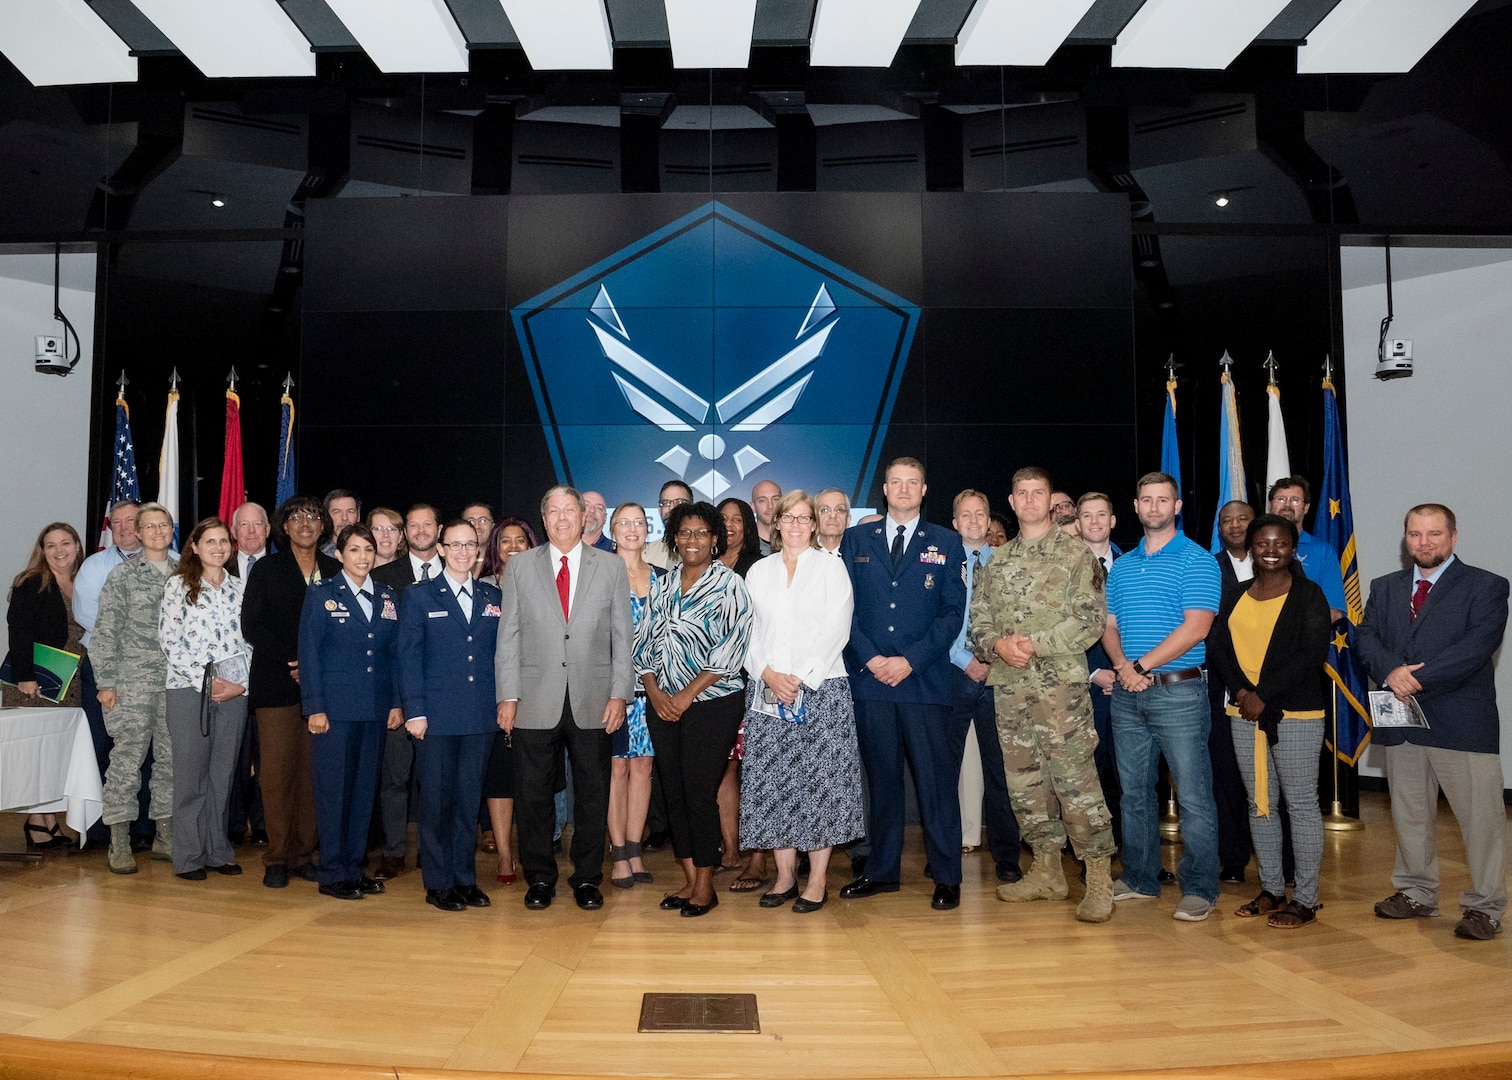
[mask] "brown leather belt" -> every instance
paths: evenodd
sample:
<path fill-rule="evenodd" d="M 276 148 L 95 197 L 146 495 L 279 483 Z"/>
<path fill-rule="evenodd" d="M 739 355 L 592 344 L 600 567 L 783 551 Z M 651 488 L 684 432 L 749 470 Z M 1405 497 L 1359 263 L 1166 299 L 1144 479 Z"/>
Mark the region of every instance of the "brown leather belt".
<path fill-rule="evenodd" d="M 1202 678 L 1202 669 L 1195 667 L 1171 672 L 1151 673 L 1150 678 L 1155 685 L 1167 685 Z"/>

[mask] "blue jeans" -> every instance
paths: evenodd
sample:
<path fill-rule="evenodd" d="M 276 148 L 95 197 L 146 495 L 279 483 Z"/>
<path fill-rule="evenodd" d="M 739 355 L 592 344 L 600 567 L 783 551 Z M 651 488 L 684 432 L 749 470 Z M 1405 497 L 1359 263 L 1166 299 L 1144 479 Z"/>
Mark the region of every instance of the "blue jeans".
<path fill-rule="evenodd" d="M 1198 678 L 1164 686 L 1157 685 L 1136 694 L 1115 685 L 1112 700 L 1112 723 L 1122 790 L 1123 846 L 1123 882 L 1138 893 L 1159 895 L 1160 844 L 1156 785 L 1159 757 L 1164 754 L 1177 790 L 1184 853 L 1176 871 L 1182 892 L 1214 903 L 1219 895 L 1219 864 L 1217 846 L 1217 818 L 1208 745 L 1211 720 L 1205 683 Z"/>

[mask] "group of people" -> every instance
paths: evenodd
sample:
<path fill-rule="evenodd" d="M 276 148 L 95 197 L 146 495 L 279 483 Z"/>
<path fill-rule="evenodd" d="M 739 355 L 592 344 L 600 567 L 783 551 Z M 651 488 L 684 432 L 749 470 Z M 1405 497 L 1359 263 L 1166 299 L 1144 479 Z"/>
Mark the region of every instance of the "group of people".
<path fill-rule="evenodd" d="M 846 493 L 756 485 L 750 501 L 703 502 L 679 479 L 661 487 L 662 538 L 652 544 L 646 508 L 558 485 L 543 496 L 536 528 L 476 502 L 445 523 L 433 506 L 362 511 L 353 491 L 288 499 L 272 517 L 256 504 L 196 524 L 175 553 L 171 515 L 159 504 L 122 503 L 110 510 L 112 545 L 87 559 L 71 526 L 48 524 L 10 594 L 11 704 L 38 704 L 30 647 L 48 644 L 84 657 L 69 699 L 90 713 L 103 763 L 110 870 L 135 873 L 134 820 L 156 823 L 152 852 L 187 880 L 241 872 L 229 837 L 248 824 L 251 759 L 265 835 L 263 884 L 278 889 L 300 876 L 336 899 L 361 900 L 406 869 L 406 826 L 415 819 L 426 902 L 446 912 L 490 905 L 475 865 L 480 825 L 504 886 L 525 878 L 524 907 L 539 911 L 556 898 L 561 825 L 573 821 L 568 886 L 579 908 L 601 908 L 605 861 L 617 889 L 650 882 L 641 843 L 665 832 L 685 878 L 660 907 L 698 918 L 719 905 L 716 875 L 739 867 L 732 890 L 760 892 L 760 906 L 812 913 L 828 903 L 831 854 L 844 848 L 855 876 L 837 894 L 852 900 L 900 890 L 907 776 L 913 776 L 935 910 L 959 906 L 966 816 L 979 810 L 1004 902 L 1068 899 L 1067 843 L 1086 881 L 1075 918 L 1104 923 L 1119 903 L 1155 898 L 1174 876 L 1179 921 L 1203 921 L 1255 852 L 1262 890 L 1235 912 L 1287 930 L 1315 921 L 1323 839 L 1316 781 L 1330 693 L 1323 665 L 1345 602 L 1337 552 L 1302 530 L 1311 492 L 1300 476 L 1273 484 L 1264 515 L 1239 502 L 1222 507 L 1216 558 L 1179 531 L 1180 491 L 1165 473 L 1142 476 L 1133 501 L 1143 538 L 1125 555 L 1111 542 L 1116 503 L 1100 491 L 1073 500 L 1036 467 L 1013 474 L 1007 519 L 976 489 L 955 495 L 950 527 L 924 521 L 925 466 L 899 457 L 884 471 L 884 511 L 854 524 Z M 1428 727 L 1382 729 L 1398 843 L 1393 895 L 1375 907 L 1383 919 L 1438 915 L 1434 796 L 1442 787 L 1465 834 L 1472 879 L 1456 934 L 1481 941 L 1497 934 L 1506 901 L 1498 727 L 1491 660 L 1507 621 L 1507 580 L 1456 561 L 1453 511 L 1425 503 L 1407 512 L 1404 539 L 1414 567 L 1374 582 L 1355 651 L 1368 675 L 1427 715 Z M 1173 876 L 1161 869 L 1156 788 L 1162 758 L 1179 802 L 1184 853 Z M 26 821 L 30 846 L 66 844 L 53 819 Z M 962 771 L 969 744 L 982 764 Z"/>

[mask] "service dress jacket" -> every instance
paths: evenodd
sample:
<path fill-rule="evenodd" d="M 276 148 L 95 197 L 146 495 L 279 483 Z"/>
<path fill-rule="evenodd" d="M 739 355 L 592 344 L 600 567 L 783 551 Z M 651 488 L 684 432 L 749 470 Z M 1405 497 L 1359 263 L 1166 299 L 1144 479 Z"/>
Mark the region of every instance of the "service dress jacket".
<path fill-rule="evenodd" d="M 298 642 L 303 712 L 308 716 L 323 712 L 331 722 L 387 722 L 388 713 L 401 705 L 397 653 L 399 634 L 398 591 L 369 578 L 366 583 L 372 587 L 373 616 L 369 621 L 343 574 L 339 574 L 307 589 L 301 615 Z"/>
<path fill-rule="evenodd" d="M 465 618 L 449 577 L 444 573 L 436 578 L 407 587 L 399 612 L 399 669 L 402 706 L 406 720 L 424 717 L 427 722 L 426 738 L 497 732 L 497 704 L 493 663 L 502 614 L 500 589 L 472 579 L 472 619 Z"/>

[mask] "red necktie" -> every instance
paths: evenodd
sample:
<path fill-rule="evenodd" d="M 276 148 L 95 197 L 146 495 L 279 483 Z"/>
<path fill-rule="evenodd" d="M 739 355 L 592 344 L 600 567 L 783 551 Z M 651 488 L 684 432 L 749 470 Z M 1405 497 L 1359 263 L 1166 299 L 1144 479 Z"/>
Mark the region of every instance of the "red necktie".
<path fill-rule="evenodd" d="M 570 573 L 568 566 L 568 556 L 560 556 L 561 562 L 561 568 L 556 576 L 556 583 L 565 622 L 569 617 Z"/>
<path fill-rule="evenodd" d="M 1411 615 L 1413 622 L 1417 618 L 1431 587 L 1432 583 L 1426 579 L 1418 579 L 1414 593 L 1411 599 Z"/>

